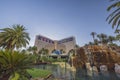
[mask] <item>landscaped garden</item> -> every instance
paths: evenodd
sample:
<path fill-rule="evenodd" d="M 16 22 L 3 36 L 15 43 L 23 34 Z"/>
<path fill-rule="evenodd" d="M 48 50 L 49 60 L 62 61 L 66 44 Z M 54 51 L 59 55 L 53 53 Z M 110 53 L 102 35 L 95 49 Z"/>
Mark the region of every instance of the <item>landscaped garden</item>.
<path fill-rule="evenodd" d="M 18 79 L 23 80 L 29 80 L 31 78 L 45 78 L 52 73 L 51 72 L 51 71 L 39 69 L 37 69 L 33 67 L 35 62 L 40 60 L 38 55 L 37 57 L 35 54 L 31 55 L 29 51 L 28 53 L 27 50 L 21 50 L 21 48 L 26 47 L 28 43 L 29 45 L 29 39 L 30 41 L 29 34 L 24 30 L 26 30 L 24 26 L 22 25 L 14 25 L 10 28 L 7 28 L 1 29 L 0 36 L 0 48 L 1 46 L 0 55 L 0 80 L 20 80 Z M 33 50 L 35 50 L 35 47 L 33 47 Z"/>

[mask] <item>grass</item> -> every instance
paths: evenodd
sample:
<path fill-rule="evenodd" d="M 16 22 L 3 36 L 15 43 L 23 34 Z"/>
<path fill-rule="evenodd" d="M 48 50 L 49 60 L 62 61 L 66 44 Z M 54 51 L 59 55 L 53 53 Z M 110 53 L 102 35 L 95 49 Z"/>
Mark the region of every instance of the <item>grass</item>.
<path fill-rule="evenodd" d="M 51 74 L 51 71 L 39 69 L 33 68 L 34 69 L 27 70 L 30 75 L 32 75 L 32 78 L 36 78 L 41 77 L 39 78 L 44 78 Z"/>

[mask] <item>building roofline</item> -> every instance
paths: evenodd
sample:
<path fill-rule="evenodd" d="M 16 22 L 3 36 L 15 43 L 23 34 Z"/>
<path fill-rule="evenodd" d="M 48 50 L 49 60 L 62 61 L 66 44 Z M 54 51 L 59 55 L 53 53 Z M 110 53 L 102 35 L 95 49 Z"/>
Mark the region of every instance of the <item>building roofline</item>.
<path fill-rule="evenodd" d="M 75 40 L 75 36 L 71 36 L 58 40 L 54 40 L 47 37 L 43 35 L 40 34 L 35 36 L 41 36 L 45 38 L 49 39 L 53 41 L 60 41 L 66 39 L 73 37 Z"/>

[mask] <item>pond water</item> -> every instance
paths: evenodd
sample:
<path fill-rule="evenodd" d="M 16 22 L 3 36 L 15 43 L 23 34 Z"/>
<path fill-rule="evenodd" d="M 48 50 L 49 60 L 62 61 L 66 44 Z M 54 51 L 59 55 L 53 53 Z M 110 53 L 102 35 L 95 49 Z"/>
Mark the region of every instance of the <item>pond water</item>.
<path fill-rule="evenodd" d="M 92 75 L 91 76 L 87 74 L 89 73 L 85 70 L 84 69 L 80 69 L 80 68 L 76 70 L 76 72 L 71 71 L 70 69 L 62 68 L 58 65 L 50 64 L 48 65 L 38 65 L 34 67 L 47 70 L 51 70 L 54 77 L 54 78 L 60 80 L 58 79 L 63 80 L 120 80 L 120 78 L 116 76 L 117 75 L 113 72 L 111 73 L 105 72 L 107 73 L 97 73 L 99 74 L 95 73 L 91 73 Z"/>
<path fill-rule="evenodd" d="M 50 70 L 52 73 L 55 79 L 59 79 L 62 80 L 60 79 L 65 80 L 75 80 L 75 74 L 74 76 L 75 72 L 72 71 L 65 68 L 62 68 L 58 65 L 52 64 L 48 64 L 46 65 L 38 65 L 34 67 L 36 68 L 45 69 L 46 70 Z"/>

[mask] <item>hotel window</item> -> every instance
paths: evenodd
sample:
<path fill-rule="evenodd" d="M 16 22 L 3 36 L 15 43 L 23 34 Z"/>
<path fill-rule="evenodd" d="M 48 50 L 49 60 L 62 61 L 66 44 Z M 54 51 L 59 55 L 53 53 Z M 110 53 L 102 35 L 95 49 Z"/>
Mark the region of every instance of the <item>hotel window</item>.
<path fill-rule="evenodd" d="M 45 38 L 41 39 L 44 41 L 45 41 Z"/>
<path fill-rule="evenodd" d="M 46 42 L 48 42 L 48 39 L 46 39 Z"/>

